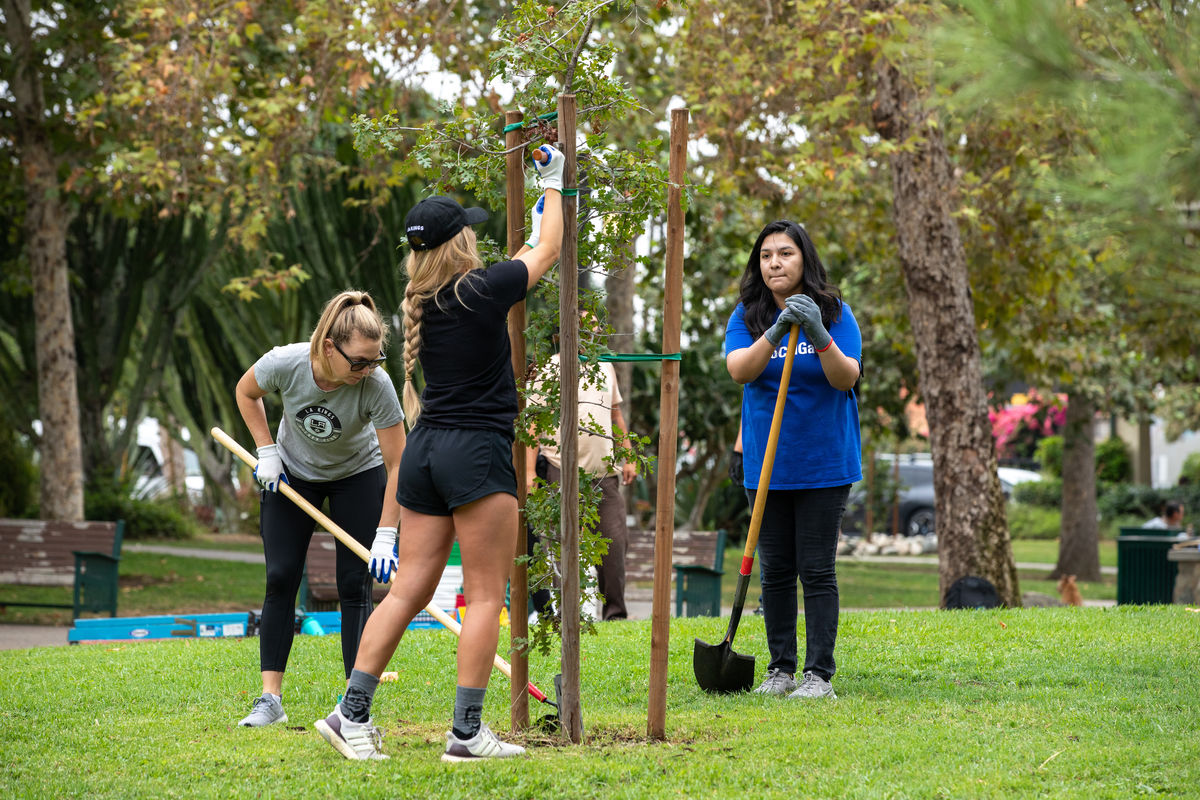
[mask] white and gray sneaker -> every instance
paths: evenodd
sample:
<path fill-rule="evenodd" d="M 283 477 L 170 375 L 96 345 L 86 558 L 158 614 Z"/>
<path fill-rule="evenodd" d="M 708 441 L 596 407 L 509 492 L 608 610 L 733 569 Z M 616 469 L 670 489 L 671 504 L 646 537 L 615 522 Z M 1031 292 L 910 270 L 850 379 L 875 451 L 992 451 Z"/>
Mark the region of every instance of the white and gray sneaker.
<path fill-rule="evenodd" d="M 788 697 L 802 699 L 809 698 L 822 698 L 837 699 L 831 683 L 816 675 L 810 671 L 806 671 L 803 675 L 803 679 L 797 688 Z"/>
<path fill-rule="evenodd" d="M 445 762 L 463 762 L 494 758 L 509 758 L 525 754 L 525 748 L 503 742 L 483 723 L 480 728 L 474 737 L 466 740 L 459 739 L 452 731 L 447 733 L 447 747 L 440 759 Z"/>
<path fill-rule="evenodd" d="M 314 726 L 324 739 L 346 758 L 354 760 L 384 760 L 390 757 L 381 752 L 382 742 L 382 732 L 369 720 L 364 723 L 355 723 L 343 716 L 339 707 L 325 719 L 315 721 Z"/>
<path fill-rule="evenodd" d="M 262 727 L 279 722 L 287 722 L 288 718 L 281 705 L 281 701 L 272 695 L 265 693 L 255 700 L 250 713 L 237 724 L 242 727 Z"/>
<path fill-rule="evenodd" d="M 797 685 L 792 675 L 779 669 L 771 669 L 760 686 L 755 689 L 755 693 L 780 696 L 788 694 L 796 689 Z"/>

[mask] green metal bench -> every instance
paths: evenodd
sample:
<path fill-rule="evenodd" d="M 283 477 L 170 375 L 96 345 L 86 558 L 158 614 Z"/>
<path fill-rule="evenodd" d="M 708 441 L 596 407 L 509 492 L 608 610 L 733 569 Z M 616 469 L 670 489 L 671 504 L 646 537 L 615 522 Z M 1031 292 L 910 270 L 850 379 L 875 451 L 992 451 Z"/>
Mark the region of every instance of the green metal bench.
<path fill-rule="evenodd" d="M 725 531 L 677 531 L 673 535 L 672 552 L 675 586 L 675 616 L 721 616 L 721 590 L 726 539 Z M 655 531 L 630 528 L 626 562 L 626 582 L 653 581 Z"/>
<path fill-rule="evenodd" d="M 85 612 L 104 612 L 116 617 L 118 590 L 118 572 L 125 522 L 76 522 L 0 519 L 0 584 L 31 586 L 74 586 L 73 602 L 69 604 L 0 599 L 0 611 L 11 606 L 73 609 L 75 619 Z"/>

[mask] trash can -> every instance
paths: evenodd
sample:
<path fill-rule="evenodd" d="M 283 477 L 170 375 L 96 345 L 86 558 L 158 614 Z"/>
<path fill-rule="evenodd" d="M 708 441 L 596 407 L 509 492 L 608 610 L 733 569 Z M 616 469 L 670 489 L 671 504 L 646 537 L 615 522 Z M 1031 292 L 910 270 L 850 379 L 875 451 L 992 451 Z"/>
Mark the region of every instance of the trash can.
<path fill-rule="evenodd" d="M 1168 560 L 1167 555 L 1176 541 L 1179 532 L 1165 529 L 1121 528 L 1117 541 L 1118 555 L 1117 604 L 1171 604 L 1178 565 Z"/>

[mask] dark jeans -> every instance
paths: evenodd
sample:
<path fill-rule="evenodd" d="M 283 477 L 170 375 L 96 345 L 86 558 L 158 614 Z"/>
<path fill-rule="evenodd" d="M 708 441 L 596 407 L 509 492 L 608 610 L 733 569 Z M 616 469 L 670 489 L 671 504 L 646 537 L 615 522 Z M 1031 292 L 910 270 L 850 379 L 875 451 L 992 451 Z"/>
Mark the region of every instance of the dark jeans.
<path fill-rule="evenodd" d="M 803 586 L 806 633 L 806 657 L 803 669 L 830 681 L 835 671 L 834 651 L 838 627 L 839 601 L 835 564 L 838 533 L 850 486 L 801 490 L 772 490 L 768 492 L 758 541 L 764 617 L 770 660 L 768 669 L 777 669 L 793 675 L 797 674 L 797 619 L 798 613 L 797 578 Z M 746 490 L 752 506 L 756 491 Z"/>
<path fill-rule="evenodd" d="M 598 480 L 602 493 L 599 511 L 598 534 L 610 540 L 607 553 L 603 557 L 598 569 L 598 589 L 604 599 L 602 620 L 627 619 L 625 600 L 625 562 L 628 545 L 628 533 L 624 503 L 620 494 L 618 477 L 608 476 Z M 552 482 L 559 482 L 561 475 L 560 469 L 549 463 L 547 470 L 547 479 Z"/>
<path fill-rule="evenodd" d="M 295 603 L 315 522 L 306 512 L 282 494 L 262 491 L 260 521 L 266 565 L 266 589 L 260 627 L 260 668 L 264 671 L 285 671 L 295 631 Z M 327 497 L 330 503 L 330 517 L 356 540 L 369 549 L 372 545 L 380 517 L 387 474 L 383 465 L 345 478 L 326 482 L 310 482 L 288 475 L 291 487 L 319 509 Z M 345 673 L 348 678 L 355 660 L 362 631 L 372 610 L 372 580 L 365 562 L 338 540 L 336 546 L 337 583 L 342 619 L 341 643 Z"/>

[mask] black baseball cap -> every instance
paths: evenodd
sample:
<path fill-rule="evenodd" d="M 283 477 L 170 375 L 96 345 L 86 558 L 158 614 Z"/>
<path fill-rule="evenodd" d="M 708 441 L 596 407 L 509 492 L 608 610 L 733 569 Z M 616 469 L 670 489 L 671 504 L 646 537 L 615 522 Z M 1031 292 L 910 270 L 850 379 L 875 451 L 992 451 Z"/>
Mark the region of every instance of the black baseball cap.
<path fill-rule="evenodd" d="M 452 198 L 443 196 L 432 196 L 421 201 L 407 213 L 405 220 L 406 235 L 413 250 L 430 250 L 450 240 L 466 226 L 478 224 L 488 220 L 489 215 L 486 210 L 476 207 L 465 209 Z"/>

